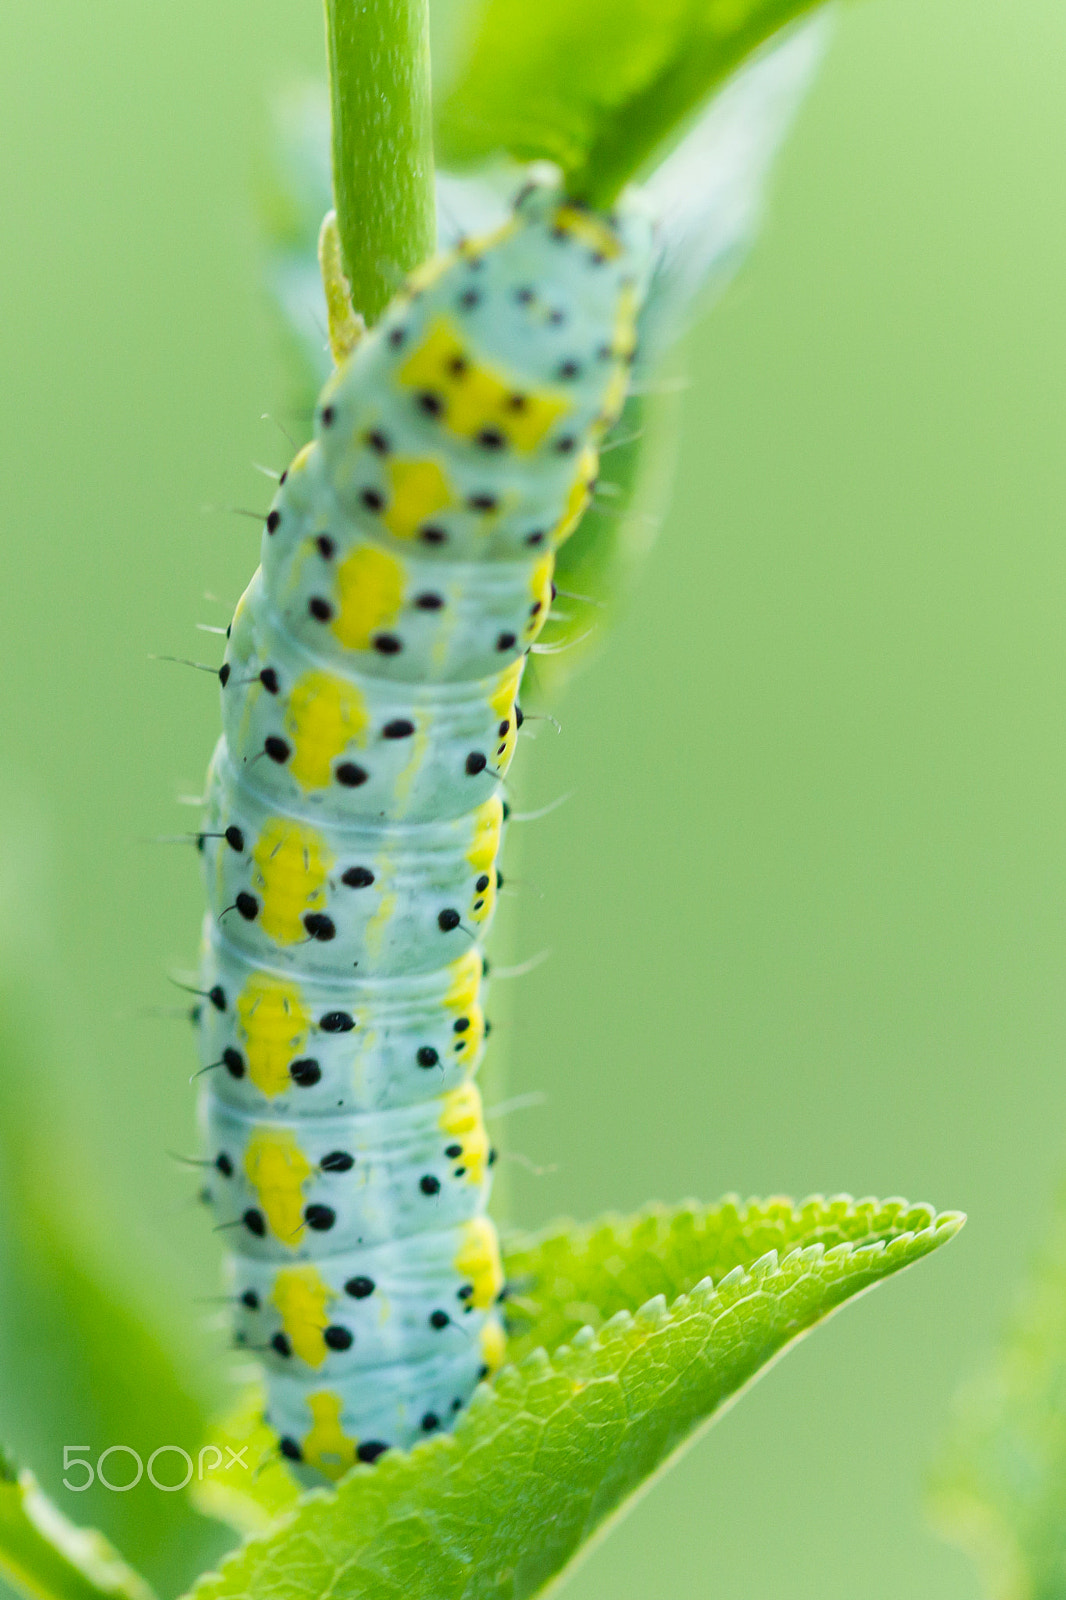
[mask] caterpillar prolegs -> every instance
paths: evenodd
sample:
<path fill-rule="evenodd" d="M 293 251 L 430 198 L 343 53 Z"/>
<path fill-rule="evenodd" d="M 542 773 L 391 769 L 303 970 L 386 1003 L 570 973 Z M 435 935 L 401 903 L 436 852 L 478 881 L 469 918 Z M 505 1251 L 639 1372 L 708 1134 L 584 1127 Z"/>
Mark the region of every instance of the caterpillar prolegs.
<path fill-rule="evenodd" d="M 500 1251 L 486 1211 L 492 1160 L 474 1078 L 485 1046 L 482 943 L 493 915 L 504 805 L 500 784 L 515 751 L 522 667 L 551 607 L 554 551 L 583 513 L 596 478 L 598 442 L 622 409 L 651 260 L 651 226 L 633 201 L 606 217 L 574 204 L 549 184 L 530 184 L 501 228 L 421 267 L 327 383 L 316 408 L 314 438 L 284 474 L 265 524 L 260 567 L 237 607 L 221 672 L 223 733 L 211 763 L 203 838 L 207 888 L 200 1037 L 206 1084 L 201 1109 L 211 1167 L 208 1194 L 228 1238 L 238 1340 L 263 1355 L 270 1423 L 303 1475 L 329 1477 L 448 1425 L 503 1356 Z"/>

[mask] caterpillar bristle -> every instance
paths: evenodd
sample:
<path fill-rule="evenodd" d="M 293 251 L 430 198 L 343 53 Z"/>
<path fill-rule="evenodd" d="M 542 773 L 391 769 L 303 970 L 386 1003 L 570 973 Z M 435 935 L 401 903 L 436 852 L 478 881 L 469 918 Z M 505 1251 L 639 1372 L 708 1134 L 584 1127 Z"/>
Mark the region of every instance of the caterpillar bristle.
<path fill-rule="evenodd" d="M 514 810 L 511 814 L 511 820 L 518 823 L 526 823 L 540 820 L 551 814 L 569 801 L 577 791 L 572 790 L 567 792 L 541 807 L 533 810 L 520 812 Z"/>
<path fill-rule="evenodd" d="M 261 525 L 264 521 L 267 513 L 244 507 L 232 506 L 218 506 L 205 504 L 200 507 L 202 515 L 227 515 L 238 516 L 253 520 Z"/>
<path fill-rule="evenodd" d="M 515 1096 L 485 1110 L 486 1121 L 505 1118 L 517 1112 L 542 1106 L 547 1103 L 549 1097 L 542 1091 L 531 1091 Z"/>
<path fill-rule="evenodd" d="M 142 836 L 137 842 L 147 844 L 193 844 L 200 848 L 204 839 L 209 836 L 203 833 L 190 831 L 182 834 L 168 835 Z"/>
<path fill-rule="evenodd" d="M 505 980 L 526 976 L 549 959 L 552 952 L 550 948 L 546 948 L 521 963 L 508 966 L 494 966 L 492 970 L 495 978 Z"/>
<path fill-rule="evenodd" d="M 594 629 L 590 627 L 583 632 L 569 639 L 555 643 L 537 643 L 531 647 L 532 653 L 545 656 L 561 654 L 570 649 L 582 643 L 593 635 Z"/>
<path fill-rule="evenodd" d="M 214 677 L 218 676 L 219 669 L 208 664 L 198 662 L 188 658 L 182 658 L 171 655 L 149 653 L 147 659 L 155 661 L 173 664 L 180 664 L 204 672 L 208 673 Z"/>
<path fill-rule="evenodd" d="M 271 422 L 277 427 L 290 446 L 294 454 L 298 452 L 299 448 L 296 442 L 277 418 L 270 413 L 262 413 L 259 420 Z"/>
<path fill-rule="evenodd" d="M 640 442 L 645 437 L 645 429 L 640 429 L 626 435 L 609 438 L 600 448 L 601 457 L 614 451 Z"/>
<path fill-rule="evenodd" d="M 539 1178 L 553 1175 L 559 1171 L 558 1163 L 539 1164 L 523 1153 L 515 1150 L 500 1151 L 500 1159 L 520 1167 L 532 1176 Z"/>
<path fill-rule="evenodd" d="M 544 901 L 545 895 L 543 891 L 529 880 L 524 878 L 508 877 L 506 885 L 502 881 L 497 885 L 498 893 L 506 895 L 511 893 L 516 889 L 527 890 L 535 895 L 539 900 Z M 501 971 L 497 968 L 497 975 L 503 975 Z"/>

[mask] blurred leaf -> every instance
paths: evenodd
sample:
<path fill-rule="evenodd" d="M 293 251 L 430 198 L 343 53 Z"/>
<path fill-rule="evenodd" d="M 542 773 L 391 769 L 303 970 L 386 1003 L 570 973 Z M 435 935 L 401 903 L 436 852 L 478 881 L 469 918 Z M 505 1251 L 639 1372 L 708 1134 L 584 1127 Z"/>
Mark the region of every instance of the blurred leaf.
<path fill-rule="evenodd" d="M 514 1346 L 518 1360 L 478 1391 L 454 1432 L 354 1471 L 334 1493 L 315 1492 L 273 1533 L 253 1540 L 195 1588 L 197 1600 L 228 1596 L 404 1597 L 408 1600 L 521 1600 L 536 1593 L 563 1569 L 584 1541 L 704 1423 L 794 1340 L 845 1301 L 938 1247 L 957 1232 L 963 1218 L 897 1202 L 787 1201 L 654 1211 L 628 1222 L 609 1219 L 577 1234 L 558 1229 L 508 1252 L 507 1271 L 528 1325 Z"/>
<path fill-rule="evenodd" d="M 96 1522 L 157 1587 L 173 1591 L 220 1554 L 225 1542 L 216 1527 L 192 1511 L 185 1494 L 159 1492 L 145 1477 L 129 1493 L 115 1493 L 97 1485 L 76 1496 L 62 1486 L 64 1445 L 87 1446 L 94 1462 L 109 1445 L 130 1446 L 145 1464 L 154 1450 L 167 1444 L 184 1448 L 195 1459 L 205 1426 L 204 1398 L 191 1371 L 180 1370 L 155 1329 L 105 1269 L 74 1221 L 93 1194 L 91 1173 L 81 1169 L 82 1153 L 73 1147 L 42 1091 L 46 1077 L 17 1043 L 0 1004 L 0 1204 L 5 1223 L 0 1241 L 0 1430 L 20 1459 L 31 1462 L 46 1491 L 65 1505 L 76 1504 L 78 1516 Z M 134 1474 L 133 1457 L 118 1455 L 109 1470 L 117 1483 Z M 180 1476 L 179 1458 L 160 1459 L 157 1476 Z"/>
<path fill-rule="evenodd" d="M 606 440 L 595 499 L 575 531 L 558 550 L 555 569 L 556 599 L 523 676 L 523 706 L 550 705 L 573 675 L 600 646 L 615 617 L 617 607 L 631 591 L 658 532 L 665 513 L 676 456 L 676 411 L 668 395 L 651 399 L 631 395 L 616 426 Z"/>
<path fill-rule="evenodd" d="M 656 223 L 659 256 L 640 323 L 638 380 L 656 368 L 664 351 L 690 327 L 695 312 L 706 307 L 707 298 L 721 293 L 740 266 L 759 229 L 770 172 L 829 44 L 833 12 L 824 9 L 788 28 L 743 65 L 723 84 L 682 140 L 649 175 L 642 188 Z"/>
<path fill-rule="evenodd" d="M 979 1570 L 986 1594 L 997 1600 L 1060 1600 L 1066 1592 L 1066 1191 L 1058 1199 L 1048 1239 L 1027 1280 L 996 1355 L 956 1398 L 953 1426 L 932 1486 L 931 1513 L 942 1534 L 969 1554 Z"/>
<path fill-rule="evenodd" d="M 152 1590 L 97 1530 L 75 1526 L 44 1496 L 30 1471 L 18 1471 L 0 1456 L 0 1573 L 18 1592 L 37 1600 L 99 1600 L 106 1595 L 121 1600 L 152 1600 Z"/>
<path fill-rule="evenodd" d="M 562 594 L 525 677 L 524 698 L 531 704 L 547 704 L 600 644 L 651 548 L 666 507 L 677 439 L 676 399 L 657 391 L 656 369 L 701 300 L 724 290 L 756 233 L 768 171 L 824 50 L 826 30 L 819 16 L 787 33 L 732 76 L 676 150 L 649 178 L 647 196 L 658 221 L 660 256 L 640 322 L 641 361 L 635 394 L 605 444 L 597 501 L 558 554 L 556 580 Z M 329 102 L 324 86 L 307 86 L 279 100 L 260 206 L 269 287 L 285 340 L 290 384 L 288 423 L 304 435 L 317 391 L 332 369 L 325 334 L 326 314 L 316 256 L 319 224 L 332 203 L 328 156 Z M 460 238 L 490 232 L 504 220 L 523 175 L 519 167 L 505 164 L 475 175 L 437 174 L 438 246 L 451 249 Z M 457 22 L 434 13 L 434 26 L 454 43 Z"/>
<path fill-rule="evenodd" d="M 277 1449 L 277 1436 L 264 1421 L 265 1398 L 261 1381 L 248 1386 L 237 1403 L 210 1431 L 207 1442 L 222 1451 L 223 1469 L 209 1474 L 192 1488 L 193 1502 L 199 1510 L 244 1534 L 262 1532 L 298 1502 L 300 1490 Z M 236 1468 L 231 1465 L 231 1456 L 237 1456 L 242 1464 Z"/>
<path fill-rule="evenodd" d="M 326 310 L 317 257 L 317 239 L 324 215 L 333 207 L 328 89 L 324 83 L 307 83 L 278 97 L 272 107 L 270 139 L 261 156 L 257 187 L 257 212 L 262 245 L 264 276 L 280 340 L 285 380 L 285 421 L 301 442 L 308 436 L 315 397 L 332 368 L 327 335 Z"/>
<path fill-rule="evenodd" d="M 550 159 L 563 169 L 573 193 L 597 205 L 609 204 L 623 184 L 638 173 L 735 67 L 788 22 L 814 8 L 814 0 L 615 0 L 608 10 L 600 0 L 485 0 L 465 56 L 437 113 L 437 151 L 446 165 L 481 162 L 502 154 L 521 160 Z"/>

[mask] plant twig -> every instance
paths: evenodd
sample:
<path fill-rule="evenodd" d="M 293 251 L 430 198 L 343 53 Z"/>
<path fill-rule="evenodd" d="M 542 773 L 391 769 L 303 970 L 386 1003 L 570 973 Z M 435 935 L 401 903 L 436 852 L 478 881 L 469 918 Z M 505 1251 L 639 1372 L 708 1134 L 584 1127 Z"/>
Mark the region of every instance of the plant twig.
<path fill-rule="evenodd" d="M 372 325 L 396 290 L 404 275 L 432 253 L 435 243 L 428 0 L 325 0 L 332 125 L 332 155 L 336 212 L 345 273 L 349 281 L 353 306 Z"/>

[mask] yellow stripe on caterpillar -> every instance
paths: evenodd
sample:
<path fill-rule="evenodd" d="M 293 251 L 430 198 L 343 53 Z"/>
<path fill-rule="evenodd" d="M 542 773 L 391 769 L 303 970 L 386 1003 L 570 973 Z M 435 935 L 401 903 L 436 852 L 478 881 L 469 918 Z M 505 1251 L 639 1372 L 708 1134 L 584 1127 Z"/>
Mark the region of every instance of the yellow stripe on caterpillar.
<path fill-rule="evenodd" d="M 285 721 L 286 729 L 294 743 L 289 769 L 304 790 L 327 787 L 333 776 L 333 761 L 352 743 L 365 744 L 369 720 L 363 697 L 353 685 L 327 672 L 309 672 L 299 678 L 290 692 Z"/>
<path fill-rule="evenodd" d="M 293 1354 L 313 1368 L 320 1368 L 329 1353 L 323 1336 L 328 1323 L 327 1308 L 335 1296 L 313 1265 L 305 1265 L 279 1269 L 275 1280 L 271 1299 L 281 1318 L 282 1328 L 290 1343 Z"/>
<path fill-rule="evenodd" d="M 403 564 L 389 553 L 372 545 L 357 545 L 340 565 L 337 574 L 338 611 L 331 625 L 335 636 L 349 649 L 362 650 L 369 648 L 375 631 L 392 625 L 398 617 L 403 601 L 405 577 Z"/>
<path fill-rule="evenodd" d="M 461 1154 L 454 1158 L 465 1170 L 464 1177 L 468 1183 L 479 1185 L 484 1181 L 490 1147 L 483 1120 L 482 1103 L 480 1093 L 473 1083 L 467 1083 L 442 1097 L 442 1112 L 438 1124 L 443 1132 L 461 1145 Z"/>
<path fill-rule="evenodd" d="M 571 409 L 568 396 L 547 388 L 532 391 L 504 373 L 476 360 L 451 320 L 442 316 L 433 319 L 423 340 L 402 365 L 396 377 L 402 385 L 421 394 L 434 396 L 441 426 L 461 439 L 476 440 L 489 434 L 520 452 L 530 453 L 542 443 L 553 426 Z"/>
<path fill-rule="evenodd" d="M 328 1390 L 308 1394 L 307 1404 L 313 1419 L 312 1427 L 304 1439 L 302 1445 L 303 1458 L 317 1468 L 327 1477 L 334 1480 L 339 1479 L 356 1461 L 357 1441 L 347 1438 L 341 1425 L 342 1400 L 340 1396 Z"/>
<path fill-rule="evenodd" d="M 464 1225 L 461 1246 L 454 1259 L 455 1269 L 474 1286 L 471 1301 L 476 1309 L 487 1309 L 495 1303 L 505 1284 L 496 1229 L 487 1217 L 476 1217 Z"/>
<path fill-rule="evenodd" d="M 301 1149 L 292 1131 L 286 1128 L 273 1128 L 265 1125 L 256 1127 L 249 1137 L 244 1156 L 245 1173 L 250 1184 L 256 1190 L 260 1208 L 273 1235 L 291 1250 L 298 1246 L 304 1225 L 302 1186 L 312 1176 L 313 1168 Z"/>
<path fill-rule="evenodd" d="M 252 973 L 237 997 L 236 1008 L 249 1078 L 264 1095 L 272 1097 L 291 1089 L 290 1062 L 302 1052 L 309 1034 L 311 1018 L 303 1003 L 299 985 L 264 973 Z"/>
<path fill-rule="evenodd" d="M 260 891 L 261 904 L 259 922 L 268 936 L 280 944 L 292 944 L 307 937 L 303 919 L 307 912 L 321 909 L 326 900 L 325 885 L 334 860 L 321 835 L 308 825 L 277 818 L 267 823 L 252 852 L 257 874 L 253 880 Z"/>

